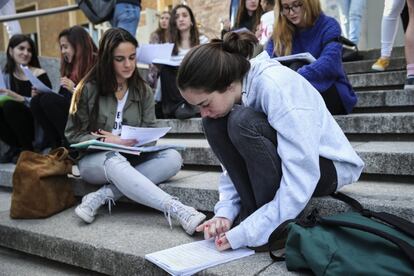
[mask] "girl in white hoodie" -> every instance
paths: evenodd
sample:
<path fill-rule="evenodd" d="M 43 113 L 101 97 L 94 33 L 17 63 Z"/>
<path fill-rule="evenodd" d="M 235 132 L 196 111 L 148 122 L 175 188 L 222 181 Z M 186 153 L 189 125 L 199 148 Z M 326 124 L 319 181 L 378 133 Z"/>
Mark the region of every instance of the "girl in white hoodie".
<path fill-rule="evenodd" d="M 177 81 L 181 94 L 189 103 L 200 107 L 204 129 L 208 142 L 223 166 L 223 171 L 219 185 L 220 200 L 215 207 L 215 217 L 197 227 L 197 231 L 203 231 L 206 238 L 215 237 L 216 246 L 218 250 L 248 246 L 254 247 L 264 245 L 274 229 L 286 220 L 294 218 L 303 210 L 311 197 L 329 195 L 343 186 L 354 182 L 358 179 L 363 168 L 363 163 L 326 107 L 320 93 L 302 76 L 272 59 L 264 52 L 250 61 L 257 39 L 251 33 L 227 33 L 223 41 L 215 40 L 208 44 L 196 47 L 187 54 L 179 69 Z"/>

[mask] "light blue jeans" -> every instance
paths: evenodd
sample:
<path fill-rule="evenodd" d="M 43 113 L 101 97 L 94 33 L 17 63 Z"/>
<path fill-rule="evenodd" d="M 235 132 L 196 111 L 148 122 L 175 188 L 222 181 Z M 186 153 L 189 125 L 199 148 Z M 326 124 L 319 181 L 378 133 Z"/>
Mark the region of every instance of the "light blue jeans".
<path fill-rule="evenodd" d="M 138 25 L 140 18 L 140 6 L 124 3 L 119 3 L 117 4 L 116 4 L 114 13 L 113 17 L 110 21 L 111 25 L 114 27 L 122 28 L 126 30 L 130 33 L 135 37 L 136 37 L 136 33 Z"/>
<path fill-rule="evenodd" d="M 180 154 L 174 149 L 167 149 L 162 151 L 150 153 L 144 153 L 139 156 L 128 155 L 128 159 L 117 152 L 110 151 L 88 154 L 79 161 L 78 165 L 81 177 L 90 184 L 101 185 L 110 184 L 105 187 L 112 189 L 115 201 L 123 195 L 136 202 L 161 211 L 164 211 L 164 203 L 172 197 L 156 186 L 178 173 L 182 165 L 182 159 Z"/>
<path fill-rule="evenodd" d="M 342 32 L 343 35 L 356 44 L 358 44 L 360 36 L 362 16 L 364 15 L 366 7 L 366 0 L 337 0 Z"/>

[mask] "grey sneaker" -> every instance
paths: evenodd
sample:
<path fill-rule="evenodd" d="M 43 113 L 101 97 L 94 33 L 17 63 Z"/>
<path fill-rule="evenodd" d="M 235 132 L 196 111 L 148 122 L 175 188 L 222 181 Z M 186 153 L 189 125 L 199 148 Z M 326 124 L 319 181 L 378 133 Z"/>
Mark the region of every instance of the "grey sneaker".
<path fill-rule="evenodd" d="M 114 199 L 110 196 L 109 189 L 103 186 L 102 188 L 95 192 L 90 193 L 83 197 L 80 205 L 76 207 L 75 212 L 81 219 L 88 223 L 92 223 L 99 208 L 107 202 L 109 206 L 108 206 L 111 211 L 111 203 L 114 204 Z"/>
<path fill-rule="evenodd" d="M 411 75 L 407 76 L 407 78 L 405 82 L 404 89 L 405 90 L 414 90 L 414 75 Z"/>
<path fill-rule="evenodd" d="M 175 198 L 172 198 L 165 204 L 164 213 L 171 227 L 171 217 L 175 219 L 180 223 L 182 227 L 189 235 L 193 235 L 197 226 L 203 221 L 205 220 L 206 216 L 192 207 L 187 206 L 183 204 Z"/>

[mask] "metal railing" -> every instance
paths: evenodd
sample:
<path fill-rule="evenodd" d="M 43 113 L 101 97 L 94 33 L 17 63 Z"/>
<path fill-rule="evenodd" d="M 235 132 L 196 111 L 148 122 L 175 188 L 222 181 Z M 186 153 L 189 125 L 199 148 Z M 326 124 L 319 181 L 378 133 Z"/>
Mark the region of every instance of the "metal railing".
<path fill-rule="evenodd" d="M 67 12 L 79 9 L 79 6 L 76 4 L 72 5 L 71 5 L 60 7 L 45 9 L 33 11 L 18 13 L 10 15 L 0 16 L 0 23 L 3 22 L 28 18 L 41 16 L 54 14 L 58 13 Z"/>

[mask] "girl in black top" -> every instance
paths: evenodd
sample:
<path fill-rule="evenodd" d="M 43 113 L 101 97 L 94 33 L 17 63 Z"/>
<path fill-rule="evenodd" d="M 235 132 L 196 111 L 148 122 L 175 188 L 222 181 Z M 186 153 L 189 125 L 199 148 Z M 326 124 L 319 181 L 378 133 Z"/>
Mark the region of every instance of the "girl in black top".
<path fill-rule="evenodd" d="M 3 76 L 6 88 L 0 88 L 0 96 L 2 99 L 0 109 L 0 139 L 11 147 L 0 159 L 0 163 L 16 162 L 19 154 L 23 150 L 33 150 L 33 142 L 35 134 L 34 127 L 34 120 L 29 107 L 32 96 L 36 93 L 28 79 L 24 74 L 20 66 L 21 65 L 27 66 L 35 76 L 47 86 L 51 87 L 50 81 L 45 71 L 40 67 L 34 42 L 30 37 L 20 34 L 16 34 L 10 40 L 7 49 L 7 61 L 3 71 Z"/>

